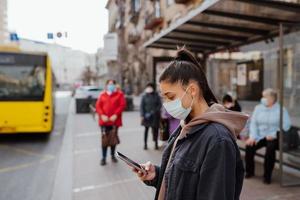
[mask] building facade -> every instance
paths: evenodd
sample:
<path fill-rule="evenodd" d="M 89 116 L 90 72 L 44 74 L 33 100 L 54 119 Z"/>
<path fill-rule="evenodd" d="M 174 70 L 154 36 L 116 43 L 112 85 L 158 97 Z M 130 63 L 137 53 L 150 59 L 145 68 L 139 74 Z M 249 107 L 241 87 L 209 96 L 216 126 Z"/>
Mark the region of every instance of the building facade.
<path fill-rule="evenodd" d="M 142 46 L 148 39 L 167 27 L 181 17 L 187 14 L 191 10 L 201 4 L 203 0 L 180 1 L 176 0 L 109 0 L 106 7 L 109 12 L 109 33 L 116 33 L 118 37 L 118 55 L 116 59 L 108 61 L 108 74 L 119 82 L 122 86 L 127 88 L 135 94 L 139 94 L 148 82 L 153 82 L 155 74 L 153 72 L 153 58 L 161 58 L 162 65 L 166 64 L 166 60 L 175 54 L 175 52 L 171 50 L 157 49 L 146 49 Z M 160 59 L 156 60 L 160 63 Z"/>
<path fill-rule="evenodd" d="M 96 58 L 94 54 L 89 54 L 78 50 L 74 50 L 68 47 L 65 47 L 60 45 L 47 43 L 24 39 L 20 39 L 19 43 L 19 47 L 22 51 L 39 52 L 44 52 L 48 54 L 50 58 L 53 70 L 56 80 L 59 85 L 64 85 L 69 86 L 77 82 L 79 82 L 86 85 L 91 84 L 97 84 L 96 75 Z M 86 77 L 86 74 L 93 74 L 93 76 Z"/>
<path fill-rule="evenodd" d="M 174 55 L 174 51 L 161 48 L 144 48 L 144 43 L 159 34 L 202 5 L 206 1 L 188 0 L 114 0 L 110 0 L 107 5 L 110 15 L 109 27 L 110 32 L 117 32 L 119 37 L 118 52 L 119 55 L 117 60 L 119 73 L 122 77 L 118 78 L 125 84 L 129 84 L 133 88 L 134 94 L 141 92 L 146 82 L 155 80 L 155 76 L 158 76 L 169 60 Z M 210 84 L 218 98 L 221 99 L 224 94 L 229 93 L 241 100 L 245 109 L 251 112 L 258 103 L 260 99 L 262 90 L 269 87 L 274 88 L 278 88 L 278 76 L 277 72 L 279 60 L 278 51 L 278 38 L 275 37 L 268 41 L 263 41 L 236 49 L 230 52 L 219 53 L 209 55 L 206 64 L 206 70 Z M 299 70 L 300 33 L 297 32 L 292 34 L 284 36 L 284 69 L 285 91 L 284 102 L 292 117 L 293 124 L 300 120 L 300 112 L 296 102 L 300 101 Z M 300 3 L 299 0 L 281 0 L 278 2 Z M 162 46 L 171 46 L 166 37 Z"/>
<path fill-rule="evenodd" d="M 104 87 L 106 80 L 108 76 L 108 71 L 107 62 L 104 55 L 104 50 L 102 49 L 98 49 L 96 54 L 95 57 L 95 62 L 96 62 L 95 66 L 97 77 L 97 83 L 95 83 L 101 87 Z"/>
<path fill-rule="evenodd" d="M 0 44 L 3 44 L 8 42 L 8 37 L 7 20 L 7 0 L 0 0 Z"/>

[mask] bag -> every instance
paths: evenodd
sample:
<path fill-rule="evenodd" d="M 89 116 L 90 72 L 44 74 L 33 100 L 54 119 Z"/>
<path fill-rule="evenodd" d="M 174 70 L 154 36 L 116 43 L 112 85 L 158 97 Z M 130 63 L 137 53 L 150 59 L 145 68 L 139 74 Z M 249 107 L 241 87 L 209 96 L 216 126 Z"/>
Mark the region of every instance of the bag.
<path fill-rule="evenodd" d="M 161 119 L 160 122 L 160 126 L 159 130 L 160 138 L 161 141 L 166 141 L 168 140 L 170 135 L 169 130 L 169 123 L 167 119 Z"/>
<path fill-rule="evenodd" d="M 300 143 L 298 131 L 300 131 L 295 127 L 291 127 L 288 131 L 283 133 L 283 150 L 286 151 L 297 149 Z"/>
<path fill-rule="evenodd" d="M 101 139 L 102 147 L 114 146 L 121 143 L 120 142 L 118 135 L 118 127 L 114 126 L 102 126 L 101 128 L 101 132 L 102 136 Z"/>

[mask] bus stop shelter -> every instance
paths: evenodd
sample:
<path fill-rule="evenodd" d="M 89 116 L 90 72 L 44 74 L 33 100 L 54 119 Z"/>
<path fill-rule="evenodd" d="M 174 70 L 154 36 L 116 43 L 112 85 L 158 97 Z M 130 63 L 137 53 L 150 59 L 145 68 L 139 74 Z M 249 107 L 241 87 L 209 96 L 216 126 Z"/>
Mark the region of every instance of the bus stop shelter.
<path fill-rule="evenodd" d="M 261 41 L 272 41 L 278 37 L 279 41 L 278 47 L 279 53 L 279 63 L 277 67 L 277 88 L 279 92 L 280 114 L 280 137 L 279 141 L 280 145 L 280 158 L 281 186 L 294 185 L 284 183 L 283 178 L 283 120 L 284 86 L 283 63 L 283 35 L 295 32 L 300 30 L 300 4 L 281 0 L 207 0 L 183 17 L 174 22 L 170 26 L 154 36 L 144 43 L 144 48 L 155 48 L 171 50 L 176 50 L 177 46 L 185 45 L 190 50 L 198 55 L 201 55 L 204 60 L 213 53 L 229 51 L 238 51 L 239 47 Z"/>

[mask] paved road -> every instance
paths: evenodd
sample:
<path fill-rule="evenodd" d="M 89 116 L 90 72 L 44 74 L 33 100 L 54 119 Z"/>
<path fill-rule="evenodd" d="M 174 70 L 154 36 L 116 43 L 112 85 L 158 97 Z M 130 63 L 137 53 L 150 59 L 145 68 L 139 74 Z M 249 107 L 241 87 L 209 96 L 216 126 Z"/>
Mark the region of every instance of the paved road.
<path fill-rule="evenodd" d="M 0 200 L 47 200 L 51 198 L 54 179 L 56 173 L 57 159 L 61 146 L 65 125 L 70 99 L 70 93 L 62 92 L 58 92 L 56 95 L 56 113 L 55 126 L 54 130 L 49 138 L 33 135 L 0 136 Z"/>

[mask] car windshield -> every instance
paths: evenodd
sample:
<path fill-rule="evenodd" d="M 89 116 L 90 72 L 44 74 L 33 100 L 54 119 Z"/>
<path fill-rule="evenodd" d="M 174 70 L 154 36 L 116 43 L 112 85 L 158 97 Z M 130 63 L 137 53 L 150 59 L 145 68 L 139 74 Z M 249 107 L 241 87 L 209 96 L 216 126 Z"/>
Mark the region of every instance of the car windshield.
<path fill-rule="evenodd" d="M 88 91 L 96 92 L 101 91 L 101 88 L 90 88 L 92 89 L 88 89 Z"/>
<path fill-rule="evenodd" d="M 87 91 L 90 92 L 97 92 L 103 90 L 101 88 L 90 86 L 84 86 L 77 89 L 80 91 L 85 92 Z"/>

